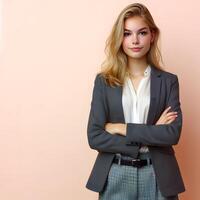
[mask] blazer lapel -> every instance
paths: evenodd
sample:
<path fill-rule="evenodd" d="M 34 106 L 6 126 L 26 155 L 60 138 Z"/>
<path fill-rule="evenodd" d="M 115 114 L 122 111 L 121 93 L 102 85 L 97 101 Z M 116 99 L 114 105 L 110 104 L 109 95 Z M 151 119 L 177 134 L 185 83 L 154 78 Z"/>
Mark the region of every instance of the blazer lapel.
<path fill-rule="evenodd" d="M 161 86 L 160 71 L 156 68 L 153 66 L 151 66 L 151 73 L 150 90 L 150 105 L 147 120 L 147 124 L 153 124 L 155 119 L 159 103 L 160 91 Z"/>
<path fill-rule="evenodd" d="M 160 91 L 161 85 L 160 72 L 157 68 L 152 65 L 151 66 L 150 89 L 150 103 L 148 115 L 147 120 L 147 124 L 153 124 L 155 119 L 159 102 Z M 119 87 L 117 87 L 119 98 L 116 98 L 120 101 L 118 105 L 120 105 L 119 108 L 120 116 L 122 116 L 121 122 L 125 123 L 125 119 L 123 110 L 122 99 L 122 91 L 123 87 L 121 86 Z"/>

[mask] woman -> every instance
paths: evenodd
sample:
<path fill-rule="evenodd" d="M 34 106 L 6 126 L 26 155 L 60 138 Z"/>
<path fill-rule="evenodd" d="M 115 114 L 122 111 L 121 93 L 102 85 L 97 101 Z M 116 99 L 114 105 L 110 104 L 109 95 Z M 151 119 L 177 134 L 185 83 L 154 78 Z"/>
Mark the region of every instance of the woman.
<path fill-rule="evenodd" d="M 177 75 L 163 70 L 160 65 L 161 55 L 157 45 L 160 32 L 147 8 L 143 4 L 135 3 L 129 5 L 121 12 L 114 25 L 106 45 L 107 57 L 102 66 L 102 71 L 96 75 L 93 91 L 91 106 L 87 128 L 88 140 L 90 147 L 98 151 L 98 155 L 86 186 L 88 189 L 99 192 L 99 200 L 173 200 L 178 199 L 178 194 L 185 191 L 185 188 L 178 164 L 174 152 L 172 145 L 178 144 L 182 128 L 182 112 L 180 107 L 179 94 L 179 84 Z"/>

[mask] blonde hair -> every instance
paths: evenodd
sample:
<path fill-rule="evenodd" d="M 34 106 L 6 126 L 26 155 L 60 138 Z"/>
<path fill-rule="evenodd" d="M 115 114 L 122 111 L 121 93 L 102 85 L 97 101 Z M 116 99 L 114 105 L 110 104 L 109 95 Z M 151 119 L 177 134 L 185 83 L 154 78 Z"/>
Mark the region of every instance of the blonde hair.
<path fill-rule="evenodd" d="M 121 45 L 123 41 L 124 33 L 124 24 L 125 20 L 134 16 L 139 16 L 143 18 L 145 22 L 149 27 L 150 31 L 154 31 L 155 35 L 154 41 L 151 44 L 150 49 L 147 54 L 147 60 L 148 64 L 152 65 L 157 68 L 162 69 L 160 63 L 161 60 L 163 64 L 162 57 L 160 51 L 158 47 L 158 41 L 160 33 L 159 29 L 156 25 L 149 11 L 143 4 L 137 3 L 133 3 L 124 8 L 119 15 L 113 27 L 109 36 L 106 41 L 105 51 L 106 59 L 102 62 L 101 67 L 101 71 L 97 73 L 102 74 L 108 84 L 112 87 L 116 85 L 121 86 L 124 84 L 125 77 L 128 71 L 127 66 L 127 56 L 124 52 Z"/>

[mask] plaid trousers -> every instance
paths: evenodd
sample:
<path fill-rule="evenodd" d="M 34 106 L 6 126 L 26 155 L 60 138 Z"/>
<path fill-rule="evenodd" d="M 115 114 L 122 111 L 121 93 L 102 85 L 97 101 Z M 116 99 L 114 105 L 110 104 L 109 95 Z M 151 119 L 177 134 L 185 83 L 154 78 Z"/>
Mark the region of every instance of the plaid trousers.
<path fill-rule="evenodd" d="M 114 163 L 112 163 L 109 173 L 108 178 L 104 187 L 103 191 L 99 192 L 98 200 L 103 200 L 179 200 L 178 195 L 169 197 L 163 197 L 159 189 L 157 182 L 156 183 L 156 178 L 152 164 L 139 168 L 138 168 L 131 166 L 121 165 Z M 148 151 L 147 153 L 141 153 L 139 154 L 139 158 L 144 159 L 150 159 L 150 155 Z M 123 155 L 120 156 L 124 159 L 132 159 L 131 157 Z"/>

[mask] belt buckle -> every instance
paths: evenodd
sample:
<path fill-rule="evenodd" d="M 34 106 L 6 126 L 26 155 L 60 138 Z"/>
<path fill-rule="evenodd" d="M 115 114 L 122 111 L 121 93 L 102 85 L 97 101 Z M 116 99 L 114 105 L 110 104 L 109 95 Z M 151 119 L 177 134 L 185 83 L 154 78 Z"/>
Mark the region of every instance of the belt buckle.
<path fill-rule="evenodd" d="M 121 154 L 117 153 L 116 156 L 118 160 L 118 163 L 116 164 L 121 165 Z"/>
<path fill-rule="evenodd" d="M 140 161 L 142 159 L 132 159 L 131 161 L 133 166 L 140 167 L 142 167 L 138 164 L 134 163 L 136 161 Z"/>

